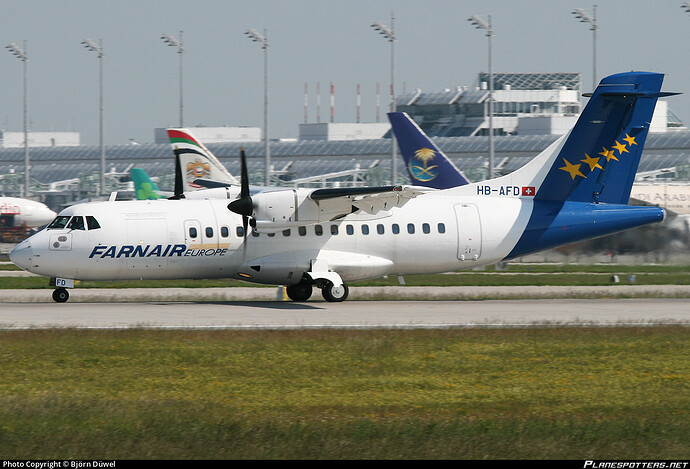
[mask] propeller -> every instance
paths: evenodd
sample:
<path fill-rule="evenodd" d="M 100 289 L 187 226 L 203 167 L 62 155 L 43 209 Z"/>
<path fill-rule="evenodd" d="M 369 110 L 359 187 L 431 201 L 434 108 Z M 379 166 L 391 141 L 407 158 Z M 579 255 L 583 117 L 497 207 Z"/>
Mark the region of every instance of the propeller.
<path fill-rule="evenodd" d="M 239 198 L 231 202 L 228 206 L 229 210 L 237 214 L 242 215 L 243 227 L 243 233 L 246 245 L 247 230 L 249 222 L 249 217 L 251 217 L 253 213 L 253 203 L 249 189 L 249 181 L 246 163 L 246 157 L 244 148 L 241 148 L 241 189 Z"/>
<path fill-rule="evenodd" d="M 174 195 L 170 199 L 178 199 L 185 198 L 184 193 L 184 186 L 182 176 L 182 172 L 180 158 L 180 151 L 176 146 L 173 151 L 175 156 L 175 174 Z"/>

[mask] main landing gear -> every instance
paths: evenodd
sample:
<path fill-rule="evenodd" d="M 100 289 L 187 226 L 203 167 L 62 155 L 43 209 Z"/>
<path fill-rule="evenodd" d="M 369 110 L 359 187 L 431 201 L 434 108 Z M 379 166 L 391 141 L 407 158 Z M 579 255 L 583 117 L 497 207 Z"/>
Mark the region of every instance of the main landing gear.
<path fill-rule="evenodd" d="M 325 300 L 329 302 L 341 302 L 348 298 L 349 290 L 348 286 L 344 283 L 339 286 L 334 285 L 333 282 L 327 280 L 323 281 L 313 282 L 308 278 L 303 278 L 298 284 L 292 285 L 286 287 L 286 293 L 291 300 L 298 302 L 305 302 L 312 296 L 313 285 L 315 285 L 322 290 L 322 294 Z"/>

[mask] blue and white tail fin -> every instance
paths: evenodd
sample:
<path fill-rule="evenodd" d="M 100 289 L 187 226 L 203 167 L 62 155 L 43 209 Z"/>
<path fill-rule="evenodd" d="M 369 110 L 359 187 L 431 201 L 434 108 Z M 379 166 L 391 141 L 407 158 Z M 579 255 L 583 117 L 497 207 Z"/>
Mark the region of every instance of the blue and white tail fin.
<path fill-rule="evenodd" d="M 217 182 L 232 185 L 239 185 L 237 179 L 231 175 L 218 159 L 197 139 L 192 134 L 188 129 L 167 129 L 168 136 L 174 151 L 179 158 L 183 190 L 187 191 L 199 189 L 203 187 L 193 182 L 198 179 L 208 179 Z"/>
<path fill-rule="evenodd" d="M 464 175 L 431 140 L 422 130 L 406 113 L 398 112 L 390 112 L 388 116 L 408 171 L 412 184 L 420 186 L 438 189 L 444 189 L 469 184 L 468 180 Z"/>
<path fill-rule="evenodd" d="M 491 181 L 530 189 L 535 200 L 627 204 L 658 97 L 676 94 L 660 92 L 664 74 L 645 72 L 630 72 L 610 76 L 603 79 L 593 94 L 572 130 L 558 140 L 529 163 L 511 174 Z"/>

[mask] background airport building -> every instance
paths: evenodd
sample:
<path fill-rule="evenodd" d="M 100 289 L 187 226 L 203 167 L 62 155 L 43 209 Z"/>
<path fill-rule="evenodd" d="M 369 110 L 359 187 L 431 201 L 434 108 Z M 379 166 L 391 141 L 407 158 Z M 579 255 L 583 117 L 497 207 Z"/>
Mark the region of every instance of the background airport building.
<path fill-rule="evenodd" d="M 101 147 L 80 145 L 78 132 L 29 132 L 31 195 L 56 210 L 81 200 L 88 200 L 114 191 L 125 192 L 133 190 L 128 171 L 133 167 L 144 168 L 163 190 L 172 190 L 174 183 L 173 154 L 164 129 L 153 129 L 152 143 L 105 146 L 106 163 L 105 190 L 100 189 Z M 391 183 L 391 125 L 387 122 L 363 123 L 316 122 L 299 124 L 299 138 L 290 140 L 276 139 L 270 142 L 272 186 L 317 187 L 378 185 Z M 494 166 L 496 175 L 508 174 L 522 166 L 573 126 L 585 102 L 581 92 L 581 75 L 577 73 L 494 73 Z M 477 86 L 433 91 L 416 90 L 399 95 L 396 100 L 397 111 L 407 112 L 472 182 L 488 178 L 489 93 L 486 74 L 478 74 Z M 669 108 L 666 101 L 659 99 L 641 160 L 633 197 L 683 213 L 690 211 L 690 132 Z M 265 146 L 260 127 L 190 127 L 191 131 L 212 151 L 233 175 L 240 172 L 240 147 L 246 150 L 251 183 L 263 185 Z M 24 192 L 24 133 L 2 131 L 0 135 L 0 192 L 7 196 L 22 196 Z M 398 152 L 398 184 L 411 183 Z"/>

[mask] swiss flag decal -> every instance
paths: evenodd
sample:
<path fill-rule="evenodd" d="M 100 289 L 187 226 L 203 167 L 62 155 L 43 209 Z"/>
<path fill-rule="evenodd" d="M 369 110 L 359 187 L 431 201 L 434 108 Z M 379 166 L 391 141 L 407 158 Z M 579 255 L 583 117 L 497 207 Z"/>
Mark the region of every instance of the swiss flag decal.
<path fill-rule="evenodd" d="M 522 189 L 522 196 L 534 196 L 535 194 L 535 187 L 531 186 L 523 186 Z"/>

